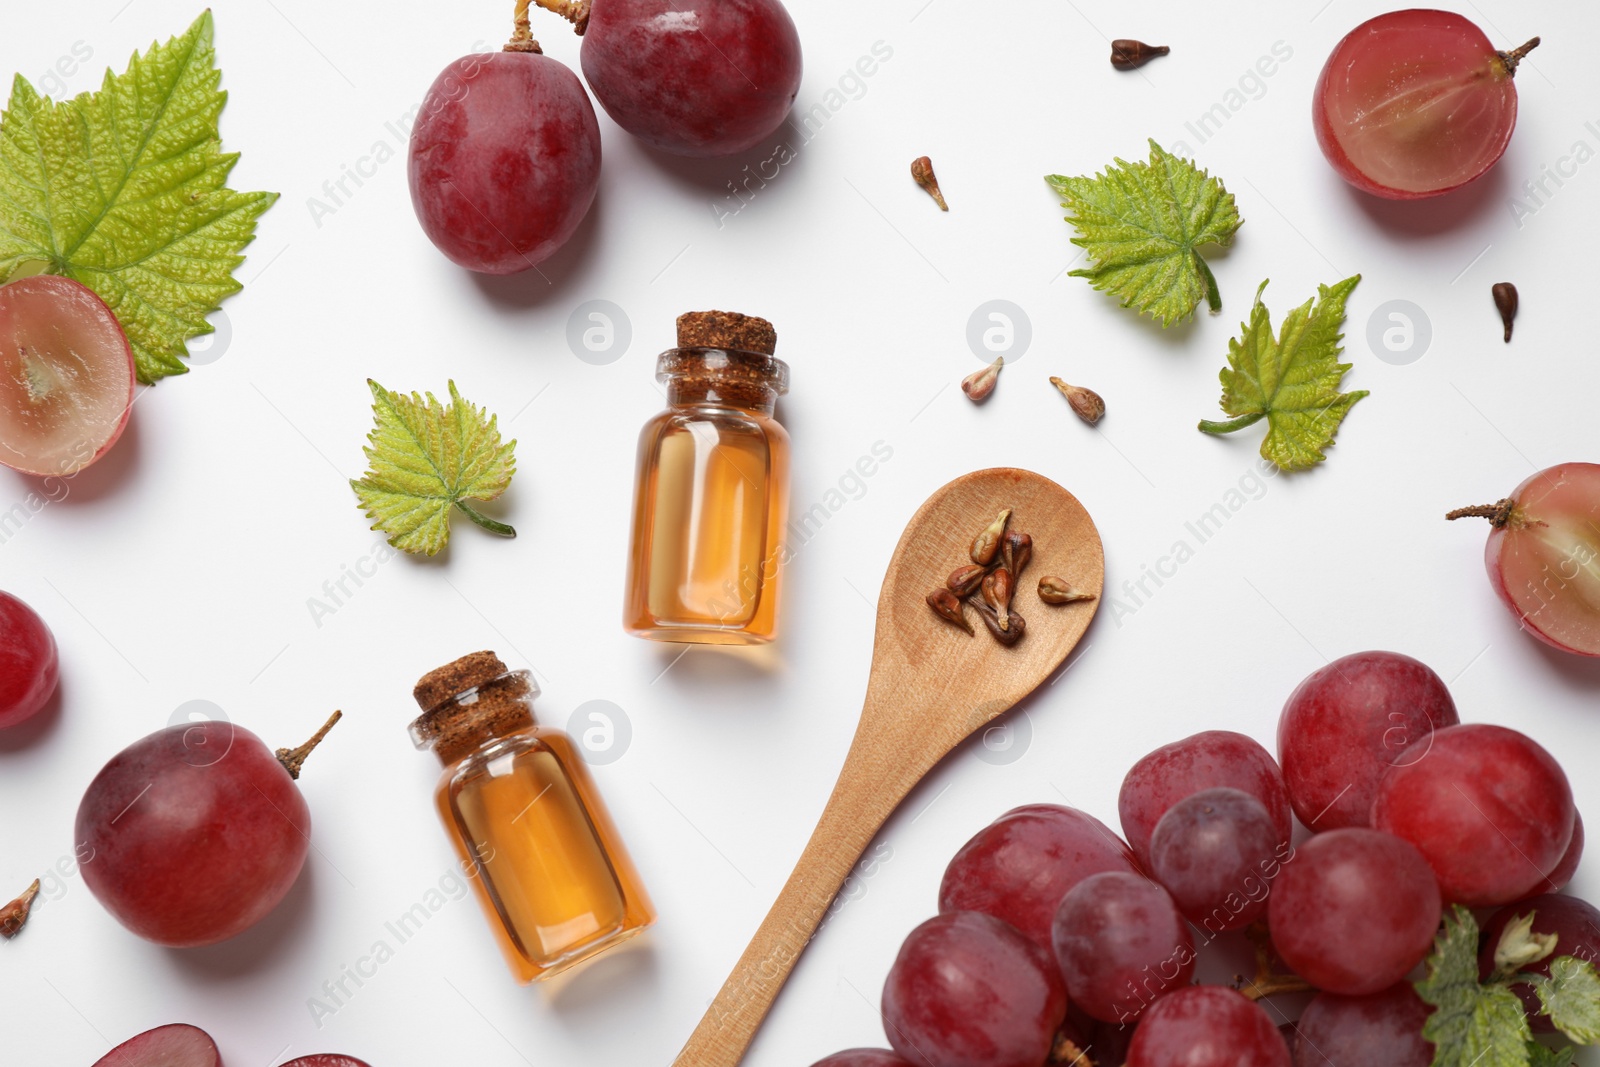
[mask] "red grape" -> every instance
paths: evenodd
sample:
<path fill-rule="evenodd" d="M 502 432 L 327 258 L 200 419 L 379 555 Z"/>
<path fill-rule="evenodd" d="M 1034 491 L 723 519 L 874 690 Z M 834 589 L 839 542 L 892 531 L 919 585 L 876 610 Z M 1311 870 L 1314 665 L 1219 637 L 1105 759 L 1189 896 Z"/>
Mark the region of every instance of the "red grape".
<path fill-rule="evenodd" d="M 1120 818 L 1126 840 L 1141 863 L 1148 863 L 1150 839 L 1156 823 L 1172 804 L 1203 789 L 1224 786 L 1243 790 L 1259 799 L 1272 817 L 1282 840 L 1291 837 L 1292 817 L 1281 774 L 1271 755 L 1253 739 L 1235 732 L 1212 729 L 1158 748 L 1135 763 L 1122 783 L 1118 804 Z"/>
<path fill-rule="evenodd" d="M 103 455 L 120 438 L 131 411 L 135 380 L 135 359 L 125 334 L 114 315 L 93 291 L 72 279 L 50 275 L 28 276 L 0 287 L 0 462 L 24 473 L 43 476 L 64 476 L 76 473 Z"/>
<path fill-rule="evenodd" d="M 410 139 L 409 178 L 413 206 L 427 236 L 450 260 L 467 269 L 492 274 L 510 274 L 528 269 L 548 258 L 570 238 L 589 210 L 597 189 L 601 156 L 600 135 L 593 108 L 576 75 L 560 62 L 534 52 L 500 52 L 462 57 L 446 67 L 430 87 Z"/>
<path fill-rule="evenodd" d="M 252 733 L 225 721 L 201 721 L 162 729 L 123 749 L 94 778 L 83 797 L 76 818 L 76 839 L 89 855 L 81 867 L 86 885 L 114 917 L 139 936 L 170 947 L 209 945 L 237 935 L 264 917 L 286 894 L 302 868 L 309 847 L 310 813 L 289 769 L 321 736 L 281 760 Z"/>
<path fill-rule="evenodd" d="M 727 156 L 754 147 L 783 124 L 801 83 L 802 59 L 799 35 L 791 18 L 779 0 L 596 0 L 590 12 L 581 52 L 583 74 L 605 111 L 617 124 L 647 144 L 672 154 L 697 157 Z"/>
<path fill-rule="evenodd" d="M 1201 791 L 1172 805 L 1157 824 L 1151 842 L 1150 873 L 1166 888 L 1182 913 L 1213 935 L 1248 925 L 1265 911 L 1269 889 L 1291 847 L 1288 840 L 1281 836 L 1264 806 L 1254 797 L 1240 790 L 1221 787 Z"/>
<path fill-rule="evenodd" d="M 1105 824 L 1080 810 L 1042 803 L 1009 810 L 969 840 L 946 867 L 939 893 L 939 911 L 981 911 L 1004 920 L 1046 949 L 1051 948 L 1051 928 L 1060 899 L 1086 876 L 1110 870 L 1137 872 L 1136 862 L 1127 846 Z"/>
<path fill-rule="evenodd" d="M 1466 724 L 1437 729 L 1425 759 L 1391 769 L 1381 783 L 1373 810 L 1373 827 L 1408 840 L 1420 850 L 1434 871 L 1445 900 L 1473 907 L 1510 903 L 1537 889 L 1558 865 L 1570 844 L 1575 808 L 1567 778 L 1551 755 L 1525 734 L 1489 724 Z"/>
<path fill-rule="evenodd" d="M 1517 486 L 1510 496 L 1494 505 L 1450 511 L 1448 518 L 1479 516 L 1489 518 L 1492 523 L 1484 558 L 1493 588 L 1524 628 L 1540 640 L 1563 651 L 1586 656 L 1600 656 L 1600 463 L 1566 463 L 1538 472 Z"/>
<path fill-rule="evenodd" d="M 141 1033 L 117 1046 L 96 1062 L 94 1067 L 223 1067 L 220 1054 L 213 1040 L 202 1029 L 186 1024 L 170 1024 Z"/>
<path fill-rule="evenodd" d="M 1533 913 L 1532 933 L 1556 935 L 1557 941 L 1552 955 L 1537 962 L 1520 966 L 1517 970 L 1548 976 L 1551 961 L 1557 957 L 1570 956 L 1600 966 L 1600 910 L 1582 900 L 1565 895 L 1545 894 L 1508 906 L 1495 913 L 1486 926 L 1479 959 L 1481 977 L 1487 977 L 1495 970 L 1494 955 L 1506 926 L 1515 918 Z M 1530 1023 L 1536 1032 L 1553 1032 L 1553 1027 L 1531 987 L 1525 984 L 1513 984 L 1512 989 L 1521 996 Z"/>
<path fill-rule="evenodd" d="M 811 1067 L 912 1067 L 907 1061 L 891 1051 L 867 1048 L 857 1048 L 834 1053 L 815 1063 Z"/>
<path fill-rule="evenodd" d="M 1284 1040 L 1264 1009 L 1233 990 L 1217 986 L 1191 986 L 1164 996 L 1146 1012 L 1129 1047 L 1126 1067 L 1290 1067 L 1290 1056 Z"/>
<path fill-rule="evenodd" d="M 41 618 L 26 604 L 11 594 L 0 592 L 0 729 L 16 726 L 32 717 L 46 705 L 57 687 L 59 676 L 58 652 L 52 634 Z"/>
<path fill-rule="evenodd" d="M 1165 889 L 1141 875 L 1116 871 L 1097 874 L 1084 879 L 1062 899 L 1053 927 L 1053 947 L 1072 1002 L 1091 1017 L 1107 1022 L 1126 1023 L 1137 1019 L 1161 994 L 1189 983 L 1194 971 L 1195 953 L 1190 930 Z"/>
<path fill-rule="evenodd" d="M 1067 998 L 1060 977 L 1048 953 L 997 918 L 977 912 L 953 912 L 927 920 L 908 935 L 887 977 L 882 998 L 882 1014 L 890 1043 L 902 1057 L 921 1067 L 1040 1067 L 1050 1050 L 1056 1029 L 1066 1014 Z"/>
<path fill-rule="evenodd" d="M 1348 828 L 1319 834 L 1300 846 L 1282 869 L 1268 903 L 1268 921 L 1275 949 L 1292 970 L 1321 990 L 1351 996 L 1378 992 L 1403 978 L 1429 952 L 1441 914 L 1440 890 L 1422 854 L 1405 840 L 1375 830 Z"/>
<path fill-rule="evenodd" d="M 1503 155 L 1511 137 L 1517 114 L 1517 94 L 1512 77 L 1519 59 L 1538 39 L 1512 53 L 1499 53 L 1476 25 L 1458 14 L 1435 10 L 1413 9 L 1386 13 L 1362 23 L 1341 40 L 1328 59 L 1316 84 L 1313 113 L 1316 135 L 1324 155 L 1340 176 L 1360 190 L 1391 199 L 1414 199 L 1448 192 L 1482 175 Z"/>
<path fill-rule="evenodd" d="M 1286 703 L 1279 721 L 1277 747 L 1285 784 L 1296 815 L 1312 831 L 1370 825 L 1371 809 L 1381 776 L 1392 765 L 1414 762 L 1427 751 L 1425 741 L 1435 728 L 1458 723 L 1455 705 L 1443 681 L 1426 665 L 1400 653 L 1369 651 L 1343 657 L 1314 672 L 1299 685 Z"/>
<path fill-rule="evenodd" d="M 1434 1009 L 1422 1001 L 1408 983 L 1400 982 L 1382 991 L 1356 998 L 1322 992 L 1310 1002 L 1295 1025 L 1296 1035 L 1292 1043 L 1294 1067 L 1431 1067 L 1435 1046 L 1422 1038 L 1422 1029 Z"/>
<path fill-rule="evenodd" d="M 1565 853 L 1554 869 L 1549 872 L 1539 887 L 1543 892 L 1554 893 L 1566 887 L 1574 875 L 1581 860 L 1584 846 L 1584 829 L 1581 814 L 1575 807 L 1572 837 Z"/>

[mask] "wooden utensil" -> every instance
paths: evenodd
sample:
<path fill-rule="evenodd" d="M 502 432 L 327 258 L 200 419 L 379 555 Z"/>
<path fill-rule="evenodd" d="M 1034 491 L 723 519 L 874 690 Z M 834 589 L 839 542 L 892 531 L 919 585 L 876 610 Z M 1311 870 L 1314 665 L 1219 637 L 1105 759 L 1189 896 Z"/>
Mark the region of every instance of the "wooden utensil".
<path fill-rule="evenodd" d="M 677 1059 L 673 1067 L 733 1067 L 738 1064 L 800 955 L 855 863 L 890 814 L 918 781 L 961 741 L 1017 703 L 1058 669 L 1087 629 L 1103 591 L 1104 565 L 1101 540 L 1090 516 L 1071 494 L 1044 476 L 1020 469 L 998 468 L 966 474 L 937 490 L 912 517 L 895 549 L 880 593 L 873 658 L 864 707 L 846 762 L 818 824 L 785 887 Z M 1026 618 L 1026 635 L 1013 647 L 1000 646 L 969 607 L 975 637 L 936 616 L 923 599 L 969 558 L 971 539 L 1007 507 L 1013 510 L 1010 528 L 1033 535 L 1033 558 L 1019 579 L 1013 606 Z M 1039 576 L 1054 574 L 1097 599 L 1059 606 L 1042 604 L 1035 592 Z"/>

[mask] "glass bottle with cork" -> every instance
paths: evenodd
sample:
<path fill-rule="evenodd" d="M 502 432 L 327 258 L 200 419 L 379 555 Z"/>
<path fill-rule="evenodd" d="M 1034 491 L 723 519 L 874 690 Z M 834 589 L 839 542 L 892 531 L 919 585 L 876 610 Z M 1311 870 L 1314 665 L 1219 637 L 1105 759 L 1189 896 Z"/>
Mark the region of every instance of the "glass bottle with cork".
<path fill-rule="evenodd" d="M 413 692 L 424 713 L 409 726 L 416 746 L 434 751 L 445 767 L 435 795 L 438 810 L 510 967 L 522 984 L 548 977 L 620 943 L 653 923 L 655 915 L 647 894 L 572 740 L 562 731 L 537 725 L 531 708 L 539 690 L 527 670 L 510 671 L 492 651 L 469 654 L 422 677 Z"/>
<path fill-rule="evenodd" d="M 677 347 L 659 355 L 656 378 L 667 385 L 668 408 L 646 423 L 640 437 L 624 625 L 635 636 L 664 641 L 724 644 L 761 644 L 776 635 L 781 542 L 789 501 L 789 435 L 773 416 L 777 398 L 788 391 L 789 366 L 775 356 L 776 331 L 766 319 L 727 312 L 687 312 L 677 319 Z"/>

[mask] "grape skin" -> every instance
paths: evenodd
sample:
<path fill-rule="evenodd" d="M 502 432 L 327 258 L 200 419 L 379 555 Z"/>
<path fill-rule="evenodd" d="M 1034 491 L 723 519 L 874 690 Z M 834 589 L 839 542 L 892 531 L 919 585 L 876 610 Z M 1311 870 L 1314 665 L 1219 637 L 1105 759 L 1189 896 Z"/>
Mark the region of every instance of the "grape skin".
<path fill-rule="evenodd" d="M 1125 839 L 1142 865 L 1148 865 L 1150 839 L 1157 821 L 1174 803 L 1204 789 L 1222 786 L 1240 789 L 1258 798 L 1272 817 L 1282 840 L 1291 837 L 1292 817 L 1281 774 L 1271 755 L 1252 738 L 1230 731 L 1205 731 L 1156 749 L 1135 763 L 1124 779 L 1117 802 Z"/>
<path fill-rule="evenodd" d="M 1290 1056 L 1283 1038 L 1264 1009 L 1233 990 L 1217 986 L 1189 986 L 1162 997 L 1146 1012 L 1130 1045 L 1125 1067 L 1290 1067 Z"/>
<path fill-rule="evenodd" d="M 1268 901 L 1268 921 L 1275 949 L 1292 970 L 1321 990 L 1351 996 L 1378 992 L 1403 978 L 1430 951 L 1441 914 L 1440 890 L 1422 854 L 1411 844 L 1389 834 L 1357 827 L 1320 833 L 1300 846 L 1282 869 Z"/>
<path fill-rule="evenodd" d="M 292 777 L 262 741 L 249 731 L 220 720 L 170 726 L 130 745 L 108 762 L 89 785 L 77 812 L 75 838 L 91 855 L 81 868 L 86 885 L 114 917 L 139 936 L 166 946 L 183 947 L 211 944 L 236 935 L 263 918 L 286 895 L 304 863 L 309 846 L 310 812 Z"/>
<path fill-rule="evenodd" d="M 1310 1002 L 1295 1025 L 1295 1036 L 1292 1045 L 1294 1067 L 1431 1067 L 1435 1046 L 1422 1038 L 1423 1027 L 1434 1009 L 1420 999 L 1410 984 L 1401 982 L 1377 993 L 1352 998 L 1323 992 Z"/>
<path fill-rule="evenodd" d="M 1190 930 L 1167 891 L 1139 874 L 1106 871 L 1083 880 L 1062 899 L 1053 927 L 1054 951 L 1071 1000 L 1083 1012 L 1104 1022 L 1125 1023 L 1138 1019 L 1156 998 L 1191 981 L 1196 958 Z"/>
<path fill-rule="evenodd" d="M 1565 888 L 1571 881 L 1581 861 L 1585 840 L 1583 819 L 1575 807 L 1572 838 L 1563 857 L 1553 870 L 1548 873 L 1539 887 L 1544 892 L 1553 893 Z"/>
<path fill-rule="evenodd" d="M 1395 652 L 1369 651 L 1341 657 L 1307 677 L 1293 692 L 1280 715 L 1277 739 L 1278 757 L 1291 804 L 1300 821 L 1313 832 L 1350 826 L 1370 826 L 1371 807 L 1381 778 L 1390 766 L 1416 762 L 1426 750 L 1425 742 L 1435 728 L 1459 723 L 1456 707 L 1442 679 L 1422 662 Z"/>
<path fill-rule="evenodd" d="M 413 206 L 427 236 L 450 260 L 472 271 L 500 275 L 529 270 L 555 253 L 574 233 L 591 206 L 597 190 L 601 159 L 599 128 L 592 105 L 574 73 L 556 60 L 534 53 L 496 52 L 462 57 L 446 67 L 430 87 L 410 139 L 408 173 Z"/>
<path fill-rule="evenodd" d="M 812 1067 L 913 1067 L 907 1061 L 891 1051 L 867 1048 L 859 1048 L 840 1051 L 830 1055 L 812 1065 Z"/>
<path fill-rule="evenodd" d="M 1039 1067 L 1049 1052 L 1054 1035 L 1066 1012 L 1067 997 L 1061 978 L 1047 952 L 998 919 L 978 912 L 954 912 L 930 918 L 908 934 L 889 972 L 882 995 L 882 1013 L 889 1042 L 900 1055 L 919 1067 Z"/>
<path fill-rule="evenodd" d="M 1151 874 L 1166 888 L 1184 915 L 1212 935 L 1246 926 L 1264 913 L 1271 883 L 1291 849 L 1260 802 L 1241 790 L 1224 787 L 1204 790 L 1174 804 L 1157 823 L 1151 842 Z"/>
<path fill-rule="evenodd" d="M 1485 561 L 1493 589 L 1528 632 L 1545 643 L 1566 652 L 1592 657 L 1600 656 L 1600 538 L 1600 463 L 1565 463 L 1539 472 L 1522 482 L 1510 495 L 1515 504 L 1509 523 L 1490 532 L 1485 548 Z"/>
<path fill-rule="evenodd" d="M 1542 747 L 1520 732 L 1489 724 L 1464 724 L 1436 730 L 1426 758 L 1390 771 L 1383 780 L 1373 808 L 1373 827 L 1411 841 L 1429 861 L 1446 900 L 1474 907 L 1508 904 L 1536 890 L 1562 859 L 1570 842 L 1575 811 L 1571 788 L 1559 765 Z"/>
<path fill-rule="evenodd" d="M 1138 872 L 1135 858 L 1120 838 L 1099 820 L 1077 809 L 1040 803 L 1010 810 L 980 831 L 960 849 L 945 870 L 939 893 L 939 911 L 981 911 L 1006 921 L 1045 949 L 1051 949 L 1051 929 L 1060 899 L 1086 876 L 1106 871 Z"/>
<path fill-rule="evenodd" d="M 1485 927 L 1479 962 L 1481 979 L 1494 971 L 1494 953 L 1506 926 L 1516 917 L 1534 913 L 1533 933 L 1557 935 L 1557 943 L 1551 957 L 1520 967 L 1520 971 L 1548 976 L 1551 961 L 1562 956 L 1570 956 L 1600 966 L 1600 910 L 1580 899 L 1564 895 L 1546 894 L 1525 900 L 1497 911 Z M 1537 1032 L 1552 1033 L 1554 1028 L 1547 1016 L 1543 1015 L 1537 996 L 1527 984 L 1515 984 L 1510 988 L 1521 997 L 1532 1028 Z"/>
<path fill-rule="evenodd" d="M 48 626 L 27 604 L 9 593 L 0 592 L 0 729 L 16 726 L 31 718 L 44 708 L 57 688 L 59 677 L 59 661 L 57 647 Z"/>
<path fill-rule="evenodd" d="M 1314 127 L 1322 152 L 1342 178 L 1363 191 L 1391 199 L 1413 199 L 1446 193 L 1482 175 L 1504 154 L 1516 122 L 1517 98 L 1514 82 L 1490 41 L 1478 27 L 1460 15 L 1442 11 L 1406 10 L 1383 14 L 1356 27 L 1336 46 L 1319 75 L 1313 102 Z"/>
<path fill-rule="evenodd" d="M 606 113 L 625 130 L 655 148 L 678 155 L 694 157 L 729 156 L 754 147 L 782 126 L 800 86 L 802 71 L 801 41 L 792 19 L 778 0 L 597 0 L 591 11 L 580 56 L 584 75 Z"/>

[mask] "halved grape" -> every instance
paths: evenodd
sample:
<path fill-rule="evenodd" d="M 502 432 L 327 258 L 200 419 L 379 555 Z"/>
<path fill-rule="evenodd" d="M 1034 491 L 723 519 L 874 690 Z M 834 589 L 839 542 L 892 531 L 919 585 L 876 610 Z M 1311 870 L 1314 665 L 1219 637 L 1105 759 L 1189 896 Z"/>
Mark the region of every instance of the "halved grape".
<path fill-rule="evenodd" d="M 585 77 L 607 114 L 632 135 L 665 152 L 694 157 L 726 156 L 754 147 L 782 125 L 799 88 L 802 72 L 801 43 L 792 19 L 779 0 L 596 0 L 589 15 L 580 58 Z"/>
<path fill-rule="evenodd" d="M 1570 845 L 1575 809 L 1570 786 L 1562 768 L 1546 750 L 1520 732 L 1489 724 L 1473 723 L 1437 729 L 1425 759 L 1390 770 L 1381 783 L 1373 809 L 1372 826 L 1415 844 L 1432 868 L 1445 899 L 1475 908 L 1514 902 L 1541 887 L 1548 872 L 1555 871 Z"/>
<path fill-rule="evenodd" d="M 59 676 L 58 652 L 53 636 L 43 620 L 24 602 L 8 593 L 0 592 L 0 729 L 15 726 L 31 718 L 45 706 L 57 687 Z"/>
<path fill-rule="evenodd" d="M 205 1031 L 187 1024 L 170 1024 L 141 1033 L 117 1046 L 95 1063 L 94 1067 L 223 1067 L 220 1054 L 213 1040 Z"/>
<path fill-rule="evenodd" d="M 599 129 L 592 105 L 575 74 L 562 63 L 539 53 L 504 51 L 464 56 L 446 67 L 430 87 L 411 135 L 408 172 L 413 206 L 427 236 L 450 260 L 470 270 L 501 275 L 528 270 L 555 253 L 572 236 L 590 208 L 597 189 L 601 157 Z"/>
<path fill-rule="evenodd" d="M 133 352 L 116 317 L 90 289 L 69 278 L 38 274 L 0 286 L 0 462 L 24 473 L 42 476 L 69 476 L 93 463 L 115 443 L 127 423 L 133 399 L 135 371 Z"/>
<path fill-rule="evenodd" d="M 1290 1057 L 1285 1041 L 1266 1011 L 1234 990 L 1217 986 L 1191 986 L 1163 996 L 1146 1013 L 1129 1047 L 1126 1067 L 1290 1067 Z"/>
<path fill-rule="evenodd" d="M 1315 88 L 1313 112 L 1315 131 L 1324 155 L 1346 181 L 1367 192 L 1390 199 L 1414 199 L 1448 192 L 1482 175 L 1504 154 L 1517 117 L 1517 93 L 1512 79 L 1518 61 L 1538 39 L 1509 54 L 1497 51 L 1480 29 L 1463 16 L 1445 11 L 1414 9 L 1386 13 L 1361 24 L 1340 41 L 1324 66 Z"/>
<path fill-rule="evenodd" d="M 1493 525 L 1485 550 L 1485 562 L 1496 593 L 1533 636 L 1562 651 L 1593 657 L 1600 656 L 1600 463 L 1564 463 L 1536 473 L 1517 486 L 1511 495 L 1495 505 L 1457 509 L 1447 517 L 1486 517 Z"/>

